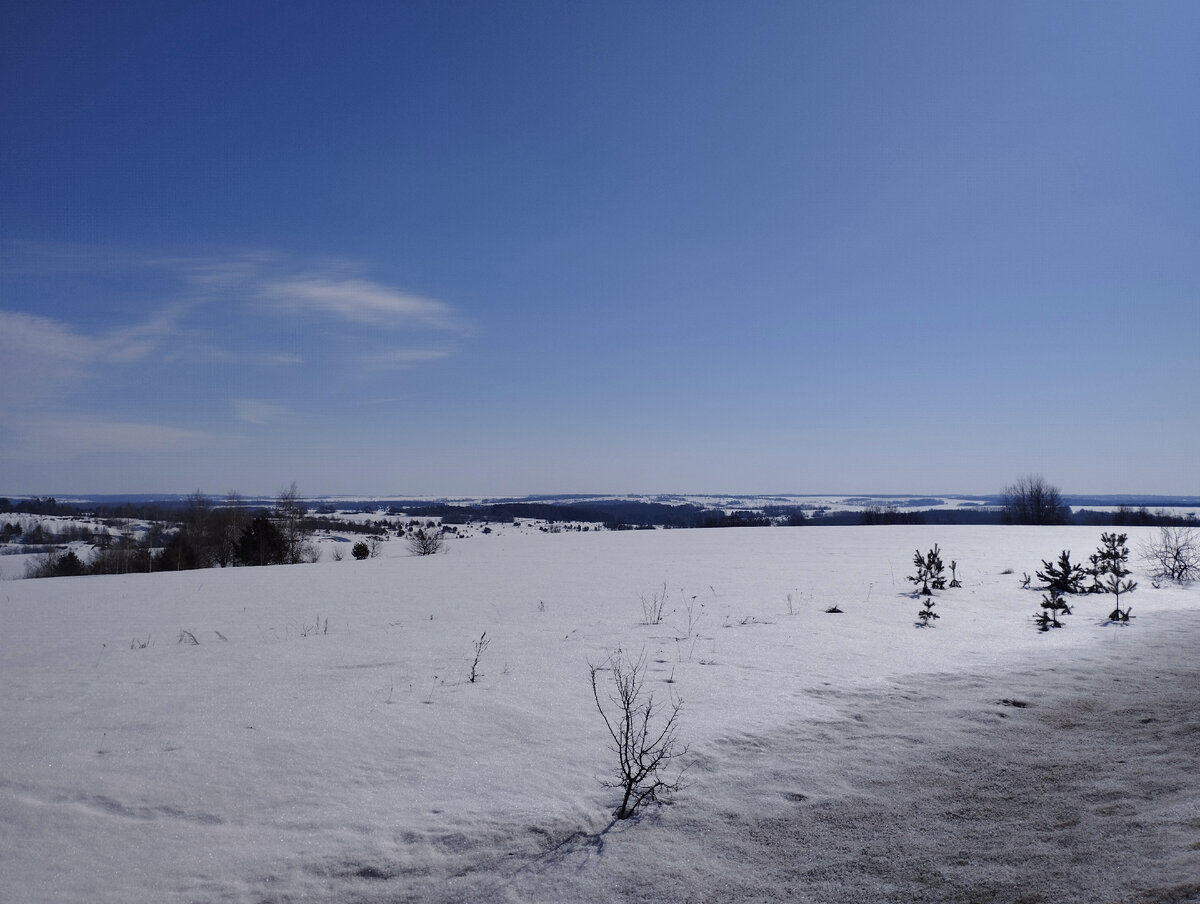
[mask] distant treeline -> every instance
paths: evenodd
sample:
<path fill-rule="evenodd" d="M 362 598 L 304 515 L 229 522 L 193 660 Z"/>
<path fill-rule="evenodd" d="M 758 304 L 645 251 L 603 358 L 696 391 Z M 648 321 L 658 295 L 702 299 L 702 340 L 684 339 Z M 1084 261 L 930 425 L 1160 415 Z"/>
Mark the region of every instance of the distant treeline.
<path fill-rule="evenodd" d="M 772 505 L 757 509 L 728 511 L 687 503 L 666 503 L 616 499 L 575 502 L 504 502 L 475 504 L 431 503 L 425 500 L 395 500 L 388 503 L 387 513 L 421 519 L 437 519 L 450 526 L 475 522 L 508 523 L 525 520 L 555 523 L 578 522 L 597 524 L 611 530 L 655 528 L 715 528 L 777 525 L 999 524 L 1009 522 L 1002 506 L 968 506 L 917 509 L 875 505 L 861 510 L 844 510 L 812 505 Z M 196 499 L 92 505 L 63 504 L 52 497 L 35 497 L 14 502 L 0 497 L 0 513 L 135 520 L 173 524 L 185 520 Z M 1195 513 L 1177 514 L 1163 510 L 1123 505 L 1107 510 L 1081 508 L 1068 514 L 1064 523 L 1093 526 L 1183 526 L 1196 524 Z M 381 534 L 387 526 L 384 521 L 354 524 L 338 519 L 328 504 L 308 511 L 298 505 L 305 531 L 350 529 Z M 218 510 L 236 509 L 244 522 L 269 512 L 272 507 L 247 503 L 236 496 L 211 506 Z M 344 503 L 343 508 L 378 512 L 378 502 L 356 506 Z"/>

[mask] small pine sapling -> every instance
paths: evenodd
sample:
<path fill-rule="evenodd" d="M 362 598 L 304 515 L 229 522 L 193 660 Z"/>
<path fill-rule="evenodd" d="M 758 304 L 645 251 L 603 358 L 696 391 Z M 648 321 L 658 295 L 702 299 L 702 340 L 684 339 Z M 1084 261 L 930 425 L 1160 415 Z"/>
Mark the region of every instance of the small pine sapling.
<path fill-rule="evenodd" d="M 957 563 L 953 559 L 950 564 L 951 574 L 952 578 L 948 586 L 951 588 L 961 588 L 961 583 L 957 578 L 956 571 Z"/>
<path fill-rule="evenodd" d="M 1044 590 L 1055 590 L 1063 594 L 1073 594 L 1083 592 L 1083 582 L 1087 574 L 1081 565 L 1070 562 L 1070 550 L 1063 550 L 1057 562 L 1053 563 L 1046 560 L 1041 561 L 1044 569 L 1036 572 L 1038 579 L 1044 582 Z"/>
<path fill-rule="evenodd" d="M 944 568 L 937 543 L 924 557 L 917 549 L 914 556 L 915 575 L 907 577 L 908 581 L 922 586 L 918 594 L 929 597 L 934 589 L 939 590 L 945 589 Z"/>
<path fill-rule="evenodd" d="M 1060 613 L 1064 615 L 1071 613 L 1071 609 L 1057 589 L 1049 589 L 1042 599 L 1041 606 L 1043 611 L 1034 615 L 1035 622 L 1038 626 L 1039 630 L 1045 632 L 1052 628 L 1060 628 L 1064 624 L 1057 619 Z"/>
<path fill-rule="evenodd" d="M 1136 589 L 1137 583 L 1127 578 L 1131 571 L 1126 567 L 1130 550 L 1126 547 L 1127 534 L 1102 533 L 1100 547 L 1092 558 L 1095 563 L 1095 578 L 1102 592 L 1112 593 L 1116 599 L 1114 609 L 1108 617 L 1111 622 L 1129 622 L 1131 608 L 1127 605 L 1123 610 L 1120 604 L 1120 596 L 1124 593 L 1129 593 Z"/>
<path fill-rule="evenodd" d="M 923 607 L 918 613 L 918 627 L 930 627 L 932 621 L 940 617 L 937 613 L 933 611 L 934 600 L 931 594 L 923 599 Z"/>

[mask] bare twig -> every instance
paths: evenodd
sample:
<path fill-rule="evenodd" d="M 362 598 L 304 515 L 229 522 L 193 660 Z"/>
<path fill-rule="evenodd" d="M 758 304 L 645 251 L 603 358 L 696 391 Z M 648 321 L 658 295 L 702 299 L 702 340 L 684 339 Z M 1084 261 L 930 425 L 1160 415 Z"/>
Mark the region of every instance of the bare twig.
<path fill-rule="evenodd" d="M 683 769 L 668 777 L 666 771 L 673 761 L 687 753 L 687 745 L 680 746 L 677 734 L 682 701 L 672 695 L 665 706 L 656 702 L 652 693 L 643 688 L 647 661 L 644 653 L 634 660 L 618 650 L 599 665 L 589 664 L 591 686 L 595 703 L 608 731 L 618 761 L 614 779 L 602 782 L 603 786 L 619 789 L 623 797 L 614 815 L 619 819 L 629 818 L 647 803 L 663 801 L 683 787 Z M 609 672 L 611 686 L 604 696 L 599 693 L 601 671 Z"/>

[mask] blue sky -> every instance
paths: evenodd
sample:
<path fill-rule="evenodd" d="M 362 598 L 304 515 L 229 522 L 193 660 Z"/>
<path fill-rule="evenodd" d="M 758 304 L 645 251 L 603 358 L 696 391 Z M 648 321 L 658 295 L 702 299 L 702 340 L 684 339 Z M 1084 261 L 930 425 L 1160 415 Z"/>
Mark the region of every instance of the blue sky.
<path fill-rule="evenodd" d="M 296 480 L 303 493 L 491 495 L 558 492 L 993 492 L 1026 473 L 1040 473 L 1067 492 L 1200 493 L 1200 4 L 1189 2 L 311 3 L 28 3 L 5 10 L 0 54 L 0 493 L 274 492 Z"/>

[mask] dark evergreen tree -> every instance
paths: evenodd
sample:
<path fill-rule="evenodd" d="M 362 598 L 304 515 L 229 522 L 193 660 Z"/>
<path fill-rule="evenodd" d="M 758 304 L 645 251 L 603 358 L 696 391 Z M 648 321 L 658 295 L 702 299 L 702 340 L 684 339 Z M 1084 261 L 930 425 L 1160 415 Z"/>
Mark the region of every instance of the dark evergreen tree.
<path fill-rule="evenodd" d="M 944 567 L 937 544 L 926 555 L 922 556 L 919 549 L 915 551 L 914 562 L 916 569 L 916 574 L 906 578 L 911 582 L 922 585 L 919 594 L 927 596 L 931 595 L 933 590 L 940 590 L 945 589 Z"/>
<path fill-rule="evenodd" d="M 940 617 L 933 609 L 935 603 L 932 594 L 924 598 L 922 609 L 918 613 L 919 627 L 926 627 L 930 626 L 932 621 Z"/>
<path fill-rule="evenodd" d="M 173 535 L 162 550 L 154 559 L 154 570 L 188 570 L 204 567 L 203 562 L 188 530 L 182 528 Z"/>
<path fill-rule="evenodd" d="M 279 564 L 286 561 L 287 551 L 286 544 L 277 527 L 266 517 L 260 516 L 255 518 L 247 525 L 238 542 L 238 560 L 244 565 L 266 565 Z"/>
<path fill-rule="evenodd" d="M 1043 589 L 1052 590 L 1066 594 L 1083 593 L 1083 582 L 1087 575 L 1082 565 L 1071 563 L 1069 550 L 1063 550 L 1057 562 L 1053 563 L 1043 559 L 1043 570 L 1036 572 L 1037 576 L 1045 585 Z"/>
<path fill-rule="evenodd" d="M 1043 597 L 1041 603 L 1042 611 L 1034 616 L 1035 621 L 1041 631 L 1047 631 L 1051 628 L 1058 628 L 1064 626 L 1058 619 L 1059 613 L 1066 615 L 1072 611 L 1058 590 L 1051 588 Z"/>
<path fill-rule="evenodd" d="M 1102 533 L 1100 547 L 1092 558 L 1094 565 L 1096 582 L 1102 592 L 1115 594 L 1115 607 L 1109 616 L 1110 621 L 1129 622 L 1131 607 L 1120 608 L 1120 594 L 1131 592 L 1136 589 L 1136 582 L 1126 579 L 1131 572 L 1126 566 L 1130 552 L 1126 546 L 1127 534 Z"/>

